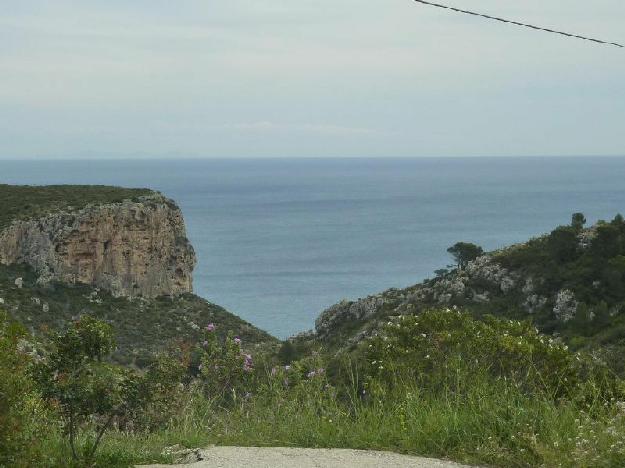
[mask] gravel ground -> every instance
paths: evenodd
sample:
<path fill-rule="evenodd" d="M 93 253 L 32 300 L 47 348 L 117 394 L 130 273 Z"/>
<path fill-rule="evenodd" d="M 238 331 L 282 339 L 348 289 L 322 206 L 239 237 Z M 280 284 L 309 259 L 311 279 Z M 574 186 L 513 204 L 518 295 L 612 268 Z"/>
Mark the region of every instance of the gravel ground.
<path fill-rule="evenodd" d="M 386 452 L 343 449 L 267 448 L 244 447 L 213 447 L 195 452 L 192 459 L 203 459 L 185 464 L 173 465 L 179 467 L 208 468 L 239 468 L 243 467 L 266 468 L 383 468 L 401 467 L 418 468 L 469 468 L 465 466 L 447 461 L 409 456 Z M 171 467 L 172 465 L 147 465 L 143 468 Z"/>

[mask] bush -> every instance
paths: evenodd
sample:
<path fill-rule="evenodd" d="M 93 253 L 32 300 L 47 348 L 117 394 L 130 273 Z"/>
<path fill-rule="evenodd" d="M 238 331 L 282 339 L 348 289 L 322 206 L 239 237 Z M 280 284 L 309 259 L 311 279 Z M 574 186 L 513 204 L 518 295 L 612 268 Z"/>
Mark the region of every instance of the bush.
<path fill-rule="evenodd" d="M 608 401 L 612 398 L 623 398 L 623 383 L 605 366 L 588 356 L 570 352 L 567 346 L 550 337 L 540 334 L 532 323 L 498 319 L 489 315 L 484 321 L 477 321 L 467 313 L 454 310 L 432 310 L 413 316 L 403 316 L 386 326 L 383 334 L 364 343 L 369 378 L 378 385 L 389 386 L 399 386 L 414 382 L 425 388 L 450 388 L 459 393 L 473 385 L 478 378 L 510 381 L 527 394 L 544 394 L 553 399 L 563 398 L 588 403 L 595 400 Z"/>
<path fill-rule="evenodd" d="M 31 360 L 31 356 L 25 352 L 27 335 L 21 326 L 9 320 L 6 314 L 0 310 L 0 466 L 35 466 L 44 464 L 46 458 L 41 444 L 44 434 L 55 433 L 54 423 L 50 417 L 51 413 L 43 402 L 27 372 L 27 368 Z"/>
<path fill-rule="evenodd" d="M 241 339 L 230 334 L 223 340 L 217 335 L 215 325 L 211 323 L 205 327 L 204 339 L 199 347 L 200 359 L 199 371 L 202 384 L 208 398 L 224 404 L 230 403 L 247 394 L 251 388 L 254 375 L 254 365 L 252 356 L 244 352 L 241 347 Z"/>

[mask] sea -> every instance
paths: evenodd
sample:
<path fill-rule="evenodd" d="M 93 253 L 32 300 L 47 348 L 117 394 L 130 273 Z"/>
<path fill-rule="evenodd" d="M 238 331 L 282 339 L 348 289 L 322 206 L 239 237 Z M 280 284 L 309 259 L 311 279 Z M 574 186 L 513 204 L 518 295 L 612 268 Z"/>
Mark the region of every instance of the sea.
<path fill-rule="evenodd" d="M 0 183 L 21 184 L 106 184 L 157 189 L 177 202 L 184 213 L 188 235 L 199 257 L 193 281 L 196 293 L 282 339 L 314 327 L 315 318 L 327 307 L 343 299 L 356 299 L 394 287 L 406 287 L 433 276 L 433 272 L 452 263 L 446 249 L 457 241 L 474 242 L 489 250 L 526 240 L 552 230 L 556 225 L 569 223 L 572 212 L 583 212 L 591 223 L 601 219 L 611 219 L 619 212 L 625 213 L 625 158 L 607 157 L 483 158 L 274 159 L 44 160 L 0 160 Z"/>

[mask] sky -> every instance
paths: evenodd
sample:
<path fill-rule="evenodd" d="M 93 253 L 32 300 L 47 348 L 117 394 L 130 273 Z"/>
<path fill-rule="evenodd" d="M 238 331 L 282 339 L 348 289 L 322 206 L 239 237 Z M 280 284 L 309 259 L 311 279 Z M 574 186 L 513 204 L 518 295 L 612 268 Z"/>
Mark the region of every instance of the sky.
<path fill-rule="evenodd" d="M 0 9 L 0 159 L 44 158 L 349 157 L 625 155 L 625 50 L 528 30 L 421 5 L 409 0 L 218 0 L 49 0 L 3 0 Z M 441 0 L 460 7 L 617 42 L 625 42 L 625 2 L 621 0 Z"/>

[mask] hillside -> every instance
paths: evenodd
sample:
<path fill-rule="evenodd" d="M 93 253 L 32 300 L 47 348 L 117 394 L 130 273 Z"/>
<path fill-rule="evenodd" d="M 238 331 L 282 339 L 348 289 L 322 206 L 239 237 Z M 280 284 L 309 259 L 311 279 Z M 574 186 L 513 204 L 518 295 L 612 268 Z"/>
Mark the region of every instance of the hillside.
<path fill-rule="evenodd" d="M 222 308 L 192 294 L 192 272 L 196 262 L 194 251 L 187 238 L 182 214 L 176 204 L 159 193 L 148 190 L 98 186 L 48 186 L 40 187 L 0 185 L 0 305 L 36 335 L 48 330 L 62 329 L 76 317 L 89 314 L 110 323 L 116 332 L 118 347 L 112 358 L 120 363 L 144 366 L 154 353 L 174 345 L 198 343 L 202 328 L 213 322 L 221 336 L 229 332 L 240 336 L 249 348 L 261 343 L 277 343 L 274 338 Z"/>
<path fill-rule="evenodd" d="M 109 292 L 85 285 L 65 285 L 57 282 L 46 286 L 37 285 L 35 274 L 31 268 L 23 266 L 0 266 L 0 306 L 21 323 L 33 334 L 39 335 L 48 330 L 57 330 L 65 328 L 76 318 L 84 314 L 88 314 L 111 324 L 116 334 L 118 347 L 112 358 L 120 364 L 130 364 L 142 367 L 150 362 L 154 353 L 165 350 L 173 346 L 194 345 L 200 341 L 202 330 L 208 323 L 214 323 L 219 336 L 224 336 L 229 332 L 240 336 L 248 349 L 254 349 L 261 345 L 270 345 L 278 341 L 273 337 L 220 307 L 192 294 L 186 294 L 175 297 L 164 296 L 153 299 L 137 298 L 133 299 L 113 297 Z M 21 278 L 22 288 L 15 285 L 16 278 Z"/>
<path fill-rule="evenodd" d="M 141 197 L 155 194 L 153 190 L 103 186 L 96 186 L 86 185 L 20 186 L 0 184 L 0 230 L 4 229 L 14 221 L 33 219 L 64 211 L 77 211 L 91 204 L 97 205 L 119 203 L 125 200 L 137 200 Z"/>
<path fill-rule="evenodd" d="M 542 331 L 562 338 L 574 349 L 587 349 L 600 352 L 621 372 L 625 371 L 619 355 L 625 348 L 625 223 L 620 215 L 610 222 L 601 222 L 589 228 L 584 228 L 578 224 L 558 227 L 550 233 L 501 250 L 484 254 L 451 271 L 445 270 L 439 272 L 437 277 L 404 289 L 393 289 L 355 301 L 343 301 L 325 310 L 317 319 L 314 333 L 292 339 L 293 344 L 318 343 L 331 348 L 348 348 L 366 336 L 374 334 L 393 316 L 418 313 L 429 308 L 458 306 L 478 317 L 488 314 L 519 320 L 530 319 Z"/>

